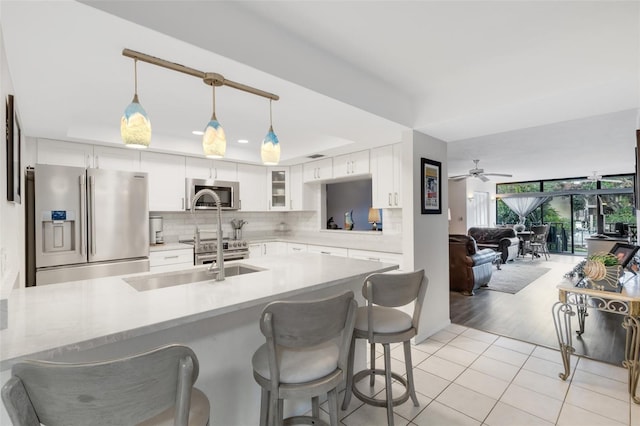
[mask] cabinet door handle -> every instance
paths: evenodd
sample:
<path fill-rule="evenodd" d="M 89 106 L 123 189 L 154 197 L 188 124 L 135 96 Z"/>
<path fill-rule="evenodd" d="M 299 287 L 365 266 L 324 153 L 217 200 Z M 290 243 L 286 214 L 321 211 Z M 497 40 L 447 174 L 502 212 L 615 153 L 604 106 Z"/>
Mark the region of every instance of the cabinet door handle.
<path fill-rule="evenodd" d="M 216 179 L 218 178 L 217 173 L 217 168 L 214 168 L 213 171 L 213 178 Z"/>
<path fill-rule="evenodd" d="M 99 165 L 99 156 L 96 156 L 95 159 L 95 167 L 99 169 L 100 168 Z"/>
<path fill-rule="evenodd" d="M 181 209 L 184 210 L 185 210 L 185 199 L 183 196 L 181 199 L 181 207 L 182 205 Z"/>
<path fill-rule="evenodd" d="M 330 252 L 322 251 L 319 253 L 329 255 L 332 254 Z"/>
<path fill-rule="evenodd" d="M 273 201 L 269 200 L 268 205 L 268 209 L 271 210 L 272 208 L 272 202 Z"/>
<path fill-rule="evenodd" d="M 398 193 L 396 192 L 394 196 L 395 202 L 395 206 L 398 206 Z"/>
<path fill-rule="evenodd" d="M 176 259 L 180 256 L 177 255 L 173 255 L 175 256 L 166 256 L 164 257 L 165 261 L 167 259 Z"/>
<path fill-rule="evenodd" d="M 388 205 L 391 206 L 392 206 L 392 193 L 388 193 Z"/>

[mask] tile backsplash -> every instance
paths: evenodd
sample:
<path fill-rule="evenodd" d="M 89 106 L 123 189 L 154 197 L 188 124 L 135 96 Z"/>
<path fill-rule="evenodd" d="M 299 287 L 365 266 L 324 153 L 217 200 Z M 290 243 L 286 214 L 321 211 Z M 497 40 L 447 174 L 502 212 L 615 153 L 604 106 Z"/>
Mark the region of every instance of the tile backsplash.
<path fill-rule="evenodd" d="M 243 238 L 247 239 L 268 238 L 276 238 L 283 235 L 280 229 L 280 224 L 284 222 L 287 236 L 299 234 L 309 235 L 320 231 L 321 226 L 318 212 L 312 211 L 278 212 L 253 212 L 223 211 L 221 216 L 224 237 L 232 237 L 233 233 L 230 221 L 235 218 L 242 219 L 248 223 L 243 226 Z M 196 211 L 193 216 L 188 212 L 150 212 L 150 216 L 163 216 L 163 233 L 165 242 L 173 242 L 193 238 L 194 232 L 194 218 L 201 231 L 216 231 L 216 211 Z M 389 209 L 383 211 L 384 228 L 383 232 L 385 236 L 401 238 L 402 230 L 402 209 Z M 325 237 L 326 232 L 322 232 Z"/>

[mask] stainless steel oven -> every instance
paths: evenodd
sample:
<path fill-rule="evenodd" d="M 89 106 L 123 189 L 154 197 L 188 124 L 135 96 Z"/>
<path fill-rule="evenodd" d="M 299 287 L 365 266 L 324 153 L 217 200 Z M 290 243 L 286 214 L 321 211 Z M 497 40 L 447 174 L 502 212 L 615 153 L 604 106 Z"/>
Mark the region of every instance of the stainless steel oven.
<path fill-rule="evenodd" d="M 193 240 L 180 241 L 183 243 L 194 245 L 194 265 L 201 265 L 213 263 L 216 261 L 217 251 L 217 239 L 202 239 L 197 247 Z M 225 261 L 240 260 L 249 258 L 249 252 L 248 243 L 243 240 L 223 240 L 223 258 Z"/>
<path fill-rule="evenodd" d="M 215 253 L 210 253 L 194 254 L 194 265 L 201 265 L 213 263 L 216 261 L 217 254 Z M 249 258 L 249 251 L 223 252 L 223 257 L 225 261 L 240 260 Z"/>

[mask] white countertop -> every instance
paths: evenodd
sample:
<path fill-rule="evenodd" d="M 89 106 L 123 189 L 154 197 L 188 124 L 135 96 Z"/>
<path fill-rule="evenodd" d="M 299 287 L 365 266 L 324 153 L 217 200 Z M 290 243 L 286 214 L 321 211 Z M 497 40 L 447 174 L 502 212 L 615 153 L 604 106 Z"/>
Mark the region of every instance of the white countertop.
<path fill-rule="evenodd" d="M 138 292 L 120 277 L 110 277 L 14 290 L 9 297 L 8 328 L 0 331 L 0 369 L 5 370 L 18 359 L 31 358 L 49 359 L 58 353 L 87 349 L 107 343 L 142 335 L 280 299 L 339 284 L 344 280 L 373 273 L 396 269 L 397 265 L 309 253 L 300 253 L 283 256 L 274 256 L 231 262 L 225 264 L 241 263 L 267 269 L 246 275 L 227 277 L 224 282 L 208 281 L 187 284 L 142 292 Z M 146 272 L 129 276 L 152 275 Z"/>

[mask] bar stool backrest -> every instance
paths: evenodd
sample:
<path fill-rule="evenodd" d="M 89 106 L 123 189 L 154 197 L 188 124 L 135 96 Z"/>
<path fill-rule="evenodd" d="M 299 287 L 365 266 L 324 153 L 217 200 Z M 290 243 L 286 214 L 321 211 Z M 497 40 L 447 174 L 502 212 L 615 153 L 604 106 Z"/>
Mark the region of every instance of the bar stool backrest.
<path fill-rule="evenodd" d="M 417 271 L 405 273 L 377 273 L 369 275 L 365 280 L 362 293 L 366 300 L 369 307 L 373 304 L 386 307 L 397 307 L 404 306 L 415 300 L 412 322 L 413 326 L 417 331 L 424 298 L 426 293 L 428 282 L 423 269 Z"/>
<path fill-rule="evenodd" d="M 169 345 L 130 357 L 101 362 L 85 363 L 63 363 L 40 361 L 25 361 L 15 364 L 12 369 L 12 377 L 2 389 L 2 398 L 14 425 L 38 425 L 42 423 L 48 426 L 101 425 L 133 425 L 150 418 L 175 405 L 176 409 L 176 425 L 186 425 L 189 413 L 189 403 L 193 384 L 197 378 L 199 369 L 197 357 L 190 348 L 180 345 Z"/>
<path fill-rule="evenodd" d="M 355 321 L 355 316 L 357 305 L 352 291 L 346 291 L 336 296 L 310 301 L 276 301 L 267 305 L 263 311 L 260 323 L 260 329 L 266 338 L 273 389 L 277 388 L 279 381 L 279 366 L 277 360 L 277 345 L 294 348 L 312 347 L 328 341 L 340 336 L 340 349 L 338 367 L 346 371 L 347 358 Z"/>

